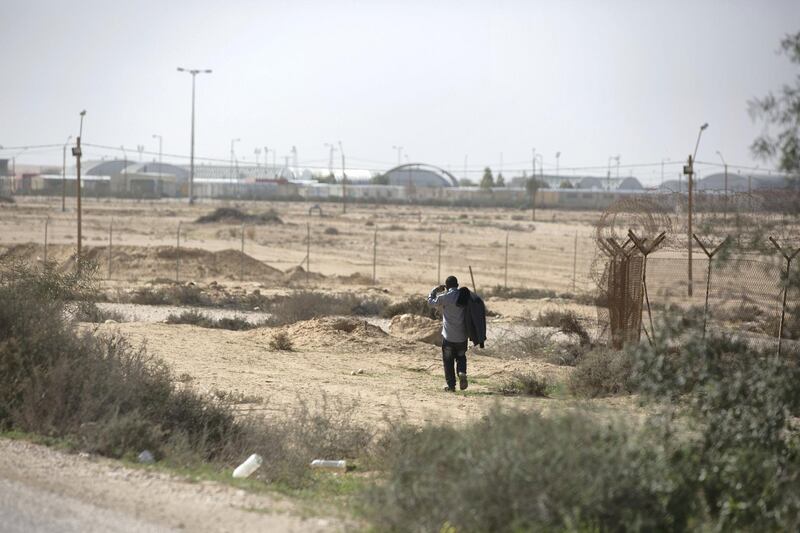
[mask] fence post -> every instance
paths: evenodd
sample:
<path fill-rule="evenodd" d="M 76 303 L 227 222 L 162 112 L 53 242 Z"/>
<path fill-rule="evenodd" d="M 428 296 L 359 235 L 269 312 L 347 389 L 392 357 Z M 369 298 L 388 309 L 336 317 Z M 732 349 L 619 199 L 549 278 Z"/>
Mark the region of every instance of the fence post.
<path fill-rule="evenodd" d="M 573 295 L 576 291 L 576 278 L 577 260 L 578 238 L 578 233 L 577 230 L 575 234 L 574 245 L 573 270 L 572 289 Z"/>
<path fill-rule="evenodd" d="M 180 255 L 180 234 L 182 221 L 179 221 L 176 238 L 176 283 L 179 283 Z"/>
<path fill-rule="evenodd" d="M 311 241 L 310 222 L 307 222 L 307 245 L 306 268 L 306 285 L 310 284 L 309 283 L 310 271 L 310 245 Z"/>
<path fill-rule="evenodd" d="M 633 242 L 635 246 L 643 256 L 642 275 L 642 286 L 648 313 L 652 336 L 647 333 L 647 329 L 643 328 L 651 345 L 655 338 L 655 334 L 652 316 L 652 313 L 647 286 L 646 270 L 647 266 L 647 257 L 666 239 L 666 234 L 664 231 L 656 237 L 649 246 L 646 246 L 646 238 L 639 239 L 630 228 L 628 232 L 629 239 Z M 641 320 L 640 325 L 641 328 Z"/>
<path fill-rule="evenodd" d="M 710 252 L 697 236 L 693 232 L 692 236 L 706 255 L 708 259 L 707 279 L 704 310 L 703 331 L 703 339 L 705 338 L 706 332 L 708 312 L 708 305 L 710 288 L 710 284 L 712 268 L 712 261 L 713 257 L 728 241 L 730 237 L 727 237 L 715 248 Z"/>
<path fill-rule="evenodd" d="M 440 230 L 438 237 L 438 250 L 437 269 L 437 273 L 436 284 L 441 283 L 441 260 L 442 238 L 442 234 Z"/>
<path fill-rule="evenodd" d="M 782 345 L 783 330 L 785 319 L 785 312 L 790 276 L 790 269 L 792 260 L 800 253 L 800 247 L 791 253 L 786 253 L 773 237 L 768 238 L 783 256 L 786 260 L 786 265 L 787 263 L 782 303 L 781 316 L 778 333 L 778 349 L 777 354 L 780 358 Z"/>
<path fill-rule="evenodd" d="M 374 233 L 373 250 L 373 269 L 372 282 L 374 286 L 376 283 L 376 270 L 377 248 L 377 237 L 378 231 L 376 226 Z"/>
<path fill-rule="evenodd" d="M 108 278 L 110 281 L 112 274 L 112 257 L 113 235 L 113 218 L 109 224 L 109 231 L 108 244 L 109 248 L 108 255 Z"/>
<path fill-rule="evenodd" d="M 243 223 L 241 227 L 241 243 L 240 266 L 240 280 L 243 281 L 244 279 L 244 253 L 245 231 L 245 224 Z"/>
<path fill-rule="evenodd" d="M 48 215 L 45 220 L 44 233 L 44 248 L 43 261 L 46 268 L 47 266 L 48 244 L 48 233 L 49 219 Z"/>
<path fill-rule="evenodd" d="M 469 270 L 472 283 L 473 291 L 474 292 L 477 294 L 477 286 L 476 288 L 473 272 L 470 264 L 469 266 Z"/>
<path fill-rule="evenodd" d="M 507 232 L 505 242 L 505 248 L 504 271 L 504 288 L 507 288 L 508 270 L 508 262 L 509 240 L 509 232 Z"/>

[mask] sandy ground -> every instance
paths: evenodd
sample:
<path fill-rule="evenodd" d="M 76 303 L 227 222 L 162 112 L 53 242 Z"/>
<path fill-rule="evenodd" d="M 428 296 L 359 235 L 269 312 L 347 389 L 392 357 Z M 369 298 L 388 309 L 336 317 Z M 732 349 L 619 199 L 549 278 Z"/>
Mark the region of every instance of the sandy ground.
<path fill-rule="evenodd" d="M 311 202 L 235 202 L 198 203 L 194 206 L 170 201 L 145 202 L 85 199 L 83 215 L 83 244 L 100 265 L 100 276 L 122 281 L 148 281 L 159 278 L 230 281 L 241 279 L 242 225 L 198 223 L 194 220 L 222 205 L 235 206 L 252 213 L 274 209 L 284 223 L 244 227 L 244 253 L 262 263 L 259 267 L 245 259 L 244 279 L 270 286 L 286 285 L 285 271 L 306 264 L 308 227 L 311 235 L 310 271 L 324 276 L 308 281 L 323 288 L 333 283 L 358 284 L 372 281 L 373 251 L 376 259 L 376 277 L 379 284 L 397 293 L 422 293 L 437 283 L 437 270 L 442 278 L 451 272 L 467 283 L 471 264 L 478 289 L 505 283 L 505 239 L 509 238 L 507 285 L 514 287 L 544 287 L 559 291 L 572 291 L 574 266 L 576 292 L 594 289 L 589 275 L 595 252 L 593 223 L 598 219 L 598 212 L 537 210 L 537 222 L 530 222 L 530 212 L 513 209 L 476 209 L 436 207 L 349 205 L 346 214 L 341 214 L 341 205 L 322 203 L 323 217 L 307 215 Z M 60 209 L 60 199 L 19 198 L 17 205 L 0 205 L 0 248 L 29 242 L 37 245 L 36 257 L 42 258 L 46 226 L 48 245 L 70 245 L 49 251 L 49 258 L 63 259 L 74 250 L 76 239 L 76 215 L 70 198 L 63 214 Z M 179 224 L 181 253 L 180 264 L 174 252 Z M 107 248 L 111 229 L 112 261 L 110 277 Z M 305 275 L 298 275 L 292 281 L 304 285 Z M 438 259 L 440 231 L 442 240 L 440 269 Z M 202 266 L 192 256 L 204 254 Z M 377 231 L 377 247 L 373 249 Z"/>
<path fill-rule="evenodd" d="M 0 530 L 10 532 L 178 531 L 278 531 L 311 532 L 342 530 L 344 525 L 332 518 L 298 518 L 291 503 L 262 494 L 255 494 L 233 487 L 210 482 L 190 483 L 168 474 L 151 469 L 137 469 L 121 466 L 118 462 L 97 457 L 62 453 L 53 449 L 21 441 L 0 439 Z"/>

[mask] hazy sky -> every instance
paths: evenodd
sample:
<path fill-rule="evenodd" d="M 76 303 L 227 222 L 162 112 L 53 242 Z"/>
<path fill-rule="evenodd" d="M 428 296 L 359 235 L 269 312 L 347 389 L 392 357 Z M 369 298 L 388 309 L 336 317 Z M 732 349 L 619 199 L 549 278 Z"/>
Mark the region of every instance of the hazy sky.
<path fill-rule="evenodd" d="M 213 69 L 213 74 L 197 76 L 197 155 L 229 159 L 231 138 L 240 138 L 236 154 L 252 163 L 256 147 L 277 150 L 278 162 L 296 145 L 300 162 L 327 167 L 328 152 L 323 143 L 342 141 L 350 166 L 385 167 L 398 161 L 392 145 L 402 145 L 412 161 L 435 163 L 462 175 L 466 153 L 470 168 L 499 167 L 502 153 L 505 174 L 530 167 L 531 147 L 543 154 L 546 172 L 555 166 L 555 152 L 561 151 L 560 167 L 606 166 L 610 155 L 621 154 L 624 176 L 631 172 L 649 182 L 658 181 L 662 158 L 683 159 L 693 150 L 699 124 L 709 122 L 697 159 L 718 162 L 717 149 L 733 164 L 755 165 L 747 147 L 762 128 L 747 115 L 747 101 L 792 80 L 798 74 L 785 57 L 776 53 L 782 35 L 800 30 L 800 0 L 666 1 L 340 1 L 84 1 L 4 0 L 0 3 L 2 83 L 0 87 L 0 145 L 58 144 L 77 133 L 80 109 L 87 109 L 83 140 L 87 143 L 126 147 L 133 158 L 137 144 L 157 152 L 156 134 L 163 135 L 165 153 L 189 154 L 191 76 L 176 72 L 178 66 Z M 61 149 L 19 154 L 19 162 L 60 161 Z M 87 148 L 88 157 L 119 154 Z M 653 167 L 626 169 L 625 164 L 658 163 Z M 677 175 L 679 165 L 667 166 L 668 179 Z"/>

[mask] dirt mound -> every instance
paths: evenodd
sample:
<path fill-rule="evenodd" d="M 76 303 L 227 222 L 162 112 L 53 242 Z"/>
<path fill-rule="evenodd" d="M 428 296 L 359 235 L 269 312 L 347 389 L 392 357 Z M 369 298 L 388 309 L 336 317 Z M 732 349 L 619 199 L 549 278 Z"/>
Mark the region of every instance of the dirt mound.
<path fill-rule="evenodd" d="M 305 269 L 300 265 L 290 268 L 283 273 L 283 281 L 287 283 L 304 283 L 307 279 L 310 281 L 322 281 L 327 278 L 323 274 L 311 272 L 307 274 Z"/>
<path fill-rule="evenodd" d="M 231 249 L 214 252 L 196 248 L 177 248 L 169 246 L 159 246 L 149 247 L 117 245 L 112 247 L 111 266 L 111 278 L 116 279 L 133 279 L 146 280 L 158 278 L 174 279 L 178 267 L 181 279 L 201 280 L 211 278 L 225 278 L 238 280 L 243 272 L 245 279 L 277 283 L 282 281 L 284 273 L 246 254 Z M 17 260 L 31 263 L 43 260 L 43 246 L 32 243 L 26 243 L 0 248 L 0 260 Z M 66 269 L 73 268 L 75 247 L 70 245 L 49 245 L 48 250 L 48 260 L 56 262 L 59 268 Z M 98 265 L 98 276 L 102 278 L 108 276 L 109 252 L 107 245 L 96 247 L 84 247 L 83 251 L 84 257 Z"/>
<path fill-rule="evenodd" d="M 413 340 L 441 346 L 441 324 L 439 321 L 417 315 L 409 314 L 401 314 L 393 317 L 390 324 L 389 329 L 392 336 L 398 337 L 409 340 Z"/>
<path fill-rule="evenodd" d="M 337 276 L 338 281 L 343 284 L 354 285 L 372 285 L 372 280 L 371 276 L 358 272 L 343 276 Z"/>
<path fill-rule="evenodd" d="M 391 337 L 379 327 L 370 324 L 363 319 L 354 317 L 320 317 L 276 328 L 263 328 L 247 333 L 256 337 L 269 339 L 279 332 L 286 333 L 295 347 L 306 349 L 319 349 L 324 350 L 344 348 L 350 351 L 375 351 L 379 345 L 379 350 L 394 349 L 398 351 L 405 351 L 400 342 Z"/>
<path fill-rule="evenodd" d="M 197 223 L 253 224 L 261 225 L 266 224 L 284 224 L 275 211 L 271 209 L 265 212 L 258 214 L 251 214 L 245 213 L 236 208 L 222 207 L 207 215 L 203 215 L 196 220 Z"/>

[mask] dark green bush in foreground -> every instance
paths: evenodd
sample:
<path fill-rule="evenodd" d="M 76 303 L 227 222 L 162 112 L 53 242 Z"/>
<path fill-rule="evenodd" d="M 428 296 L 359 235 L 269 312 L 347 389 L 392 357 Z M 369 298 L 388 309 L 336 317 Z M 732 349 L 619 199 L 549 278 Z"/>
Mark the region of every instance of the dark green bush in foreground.
<path fill-rule="evenodd" d="M 373 434 L 351 418 L 355 407 L 324 400 L 310 408 L 301 402 L 281 419 L 236 417 L 232 405 L 182 385 L 163 362 L 132 346 L 122 336 L 98 337 L 77 332 L 66 311 L 72 300 L 93 296 L 89 275 L 63 274 L 51 268 L 40 270 L 17 264 L 4 264 L 0 270 L 0 430 L 13 429 L 66 439 L 77 448 L 114 457 L 134 456 L 145 448 L 173 465 L 193 466 L 209 460 L 218 467 L 231 468 L 256 451 L 266 459 L 256 477 L 300 487 L 314 480 L 307 466 L 313 458 L 353 458 L 365 453 Z"/>
<path fill-rule="evenodd" d="M 648 404 L 648 419 L 623 425 L 601 411 L 597 417 L 574 413 L 548 415 L 493 411 L 484 420 L 463 428 L 436 426 L 392 432 L 384 455 L 387 479 L 365 496 L 371 519 L 381 531 L 435 531 L 452 526 L 457 531 L 673 531 L 694 530 L 725 531 L 796 531 L 800 525 L 800 443 L 798 423 L 800 412 L 800 376 L 796 356 L 780 359 L 729 339 L 687 330 L 679 321 L 662 325 L 656 346 L 643 345 L 623 353 L 591 352 L 579 365 L 578 390 L 588 396 L 637 392 Z"/>

